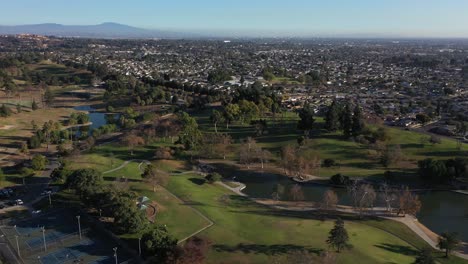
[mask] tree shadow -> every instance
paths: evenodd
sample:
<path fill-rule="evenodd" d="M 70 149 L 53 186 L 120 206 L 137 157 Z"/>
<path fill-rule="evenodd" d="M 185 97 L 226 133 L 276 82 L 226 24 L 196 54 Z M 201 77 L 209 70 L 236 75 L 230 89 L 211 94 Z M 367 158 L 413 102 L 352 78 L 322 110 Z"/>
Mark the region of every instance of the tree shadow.
<path fill-rule="evenodd" d="M 374 246 L 388 251 L 390 251 L 399 254 L 401 254 L 409 256 L 414 256 L 418 254 L 418 251 L 408 246 L 396 245 L 394 244 L 382 243 Z"/>
<path fill-rule="evenodd" d="M 195 184 L 201 186 L 199 185 L 203 185 L 206 181 L 204 179 L 198 178 L 191 178 L 188 180 Z"/>
<path fill-rule="evenodd" d="M 234 246 L 231 246 L 223 244 L 217 244 L 213 246 L 213 249 L 218 252 L 241 252 L 245 254 L 263 254 L 271 256 L 274 255 L 286 254 L 292 251 L 299 251 L 306 250 L 311 253 L 319 254 L 323 250 L 316 248 L 310 248 L 302 246 L 290 244 L 276 244 L 272 245 L 252 244 L 248 244 L 240 243 Z"/>

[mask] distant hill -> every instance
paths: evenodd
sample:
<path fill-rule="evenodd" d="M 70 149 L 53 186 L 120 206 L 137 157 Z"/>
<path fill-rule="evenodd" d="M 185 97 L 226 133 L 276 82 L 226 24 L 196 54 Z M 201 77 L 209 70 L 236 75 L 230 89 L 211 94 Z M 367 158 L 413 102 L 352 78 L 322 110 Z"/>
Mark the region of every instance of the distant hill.
<path fill-rule="evenodd" d="M 66 25 L 51 23 L 26 25 L 6 26 L 0 26 L 0 34 L 32 34 L 53 36 L 68 37 L 99 38 L 178 38 L 195 37 L 195 35 L 187 33 L 182 33 L 159 30 L 152 30 L 139 28 L 121 24 L 109 22 L 96 25 Z"/>

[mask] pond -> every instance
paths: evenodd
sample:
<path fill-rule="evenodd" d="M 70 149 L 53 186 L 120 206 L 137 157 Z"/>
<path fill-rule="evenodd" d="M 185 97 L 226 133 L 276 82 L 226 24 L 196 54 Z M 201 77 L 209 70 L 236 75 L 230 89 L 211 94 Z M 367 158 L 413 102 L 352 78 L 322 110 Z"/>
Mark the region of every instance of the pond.
<path fill-rule="evenodd" d="M 421 210 L 417 217 L 419 221 L 433 231 L 439 234 L 443 232 L 458 232 L 462 241 L 468 241 L 468 195 L 447 191 L 432 191 L 430 192 L 422 192 L 418 193 L 422 204 Z M 248 172 L 244 172 L 236 176 L 236 180 L 245 184 L 246 188 L 242 191 L 253 198 L 272 198 L 272 194 L 280 184 L 285 191 L 281 198 L 288 201 L 288 190 L 296 183 L 284 176 L 275 174 Z M 340 204 L 349 205 L 351 204 L 350 198 L 345 188 L 333 188 L 328 186 L 309 183 L 301 184 L 306 200 L 319 202 L 324 192 L 332 188 L 338 195 Z"/>
<path fill-rule="evenodd" d="M 100 112 L 96 111 L 96 109 L 89 105 L 86 105 L 82 106 L 77 106 L 72 109 L 79 111 L 84 111 L 88 112 L 89 121 L 92 123 L 90 126 L 84 126 L 80 127 L 76 133 L 77 136 L 79 136 L 83 133 L 87 133 L 90 134 L 94 128 L 95 129 L 96 129 L 108 124 L 110 119 L 116 120 L 118 119 L 120 115 L 118 114 L 113 114 L 102 112 Z"/>

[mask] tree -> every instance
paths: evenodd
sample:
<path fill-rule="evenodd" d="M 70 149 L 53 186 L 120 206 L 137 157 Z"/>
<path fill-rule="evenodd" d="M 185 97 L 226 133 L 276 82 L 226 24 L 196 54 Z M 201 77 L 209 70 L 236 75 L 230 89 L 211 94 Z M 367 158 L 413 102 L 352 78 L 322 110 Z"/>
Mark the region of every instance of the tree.
<path fill-rule="evenodd" d="M 153 192 L 157 191 L 155 189 L 157 185 L 166 186 L 169 180 L 169 174 L 161 170 L 159 170 L 152 164 L 148 164 L 145 168 L 142 174 L 142 178 L 144 179 L 153 186 Z"/>
<path fill-rule="evenodd" d="M 20 153 L 22 153 L 24 155 L 29 155 L 30 152 L 29 151 L 28 144 L 26 142 L 22 142 L 21 145 L 20 149 Z"/>
<path fill-rule="evenodd" d="M 328 239 L 326 241 L 329 246 L 336 249 L 338 253 L 343 249 L 348 246 L 349 237 L 344 225 L 344 223 L 339 217 L 335 222 L 334 229 L 330 230 Z"/>
<path fill-rule="evenodd" d="M 450 179 L 445 162 L 440 160 L 435 160 L 428 158 L 430 159 L 426 159 L 418 161 L 418 172 L 421 178 L 424 180 L 435 182 L 445 182 Z"/>
<path fill-rule="evenodd" d="M 224 108 L 224 113 L 223 111 L 225 121 L 226 123 L 226 128 L 229 129 L 229 123 L 230 125 L 233 121 L 237 120 L 240 114 L 240 110 L 238 105 L 236 104 L 229 104 L 225 107 Z"/>
<path fill-rule="evenodd" d="M 33 99 L 31 107 L 33 111 L 37 110 L 39 108 L 37 103 L 36 103 L 35 99 Z"/>
<path fill-rule="evenodd" d="M 359 214 L 360 218 L 365 208 L 372 208 L 375 200 L 376 198 L 376 193 L 372 185 L 368 184 L 360 184 L 356 181 L 352 181 L 348 186 L 347 189 L 351 196 L 355 210 L 358 210 Z"/>
<path fill-rule="evenodd" d="M 397 214 L 399 215 L 401 213 L 405 214 L 416 215 L 420 210 L 421 206 L 421 202 L 418 195 L 414 194 L 410 191 L 408 187 L 406 187 L 401 190 L 398 197 L 399 197 L 399 209 Z"/>
<path fill-rule="evenodd" d="M 224 117 L 222 113 L 220 111 L 214 110 L 213 109 L 212 116 L 211 114 L 210 118 L 214 125 L 215 131 L 215 133 L 218 133 L 217 126 L 217 124 L 224 121 Z"/>
<path fill-rule="evenodd" d="M 251 121 L 259 116 L 259 110 L 257 105 L 253 102 L 245 100 L 240 100 L 238 104 L 239 108 L 239 115 L 241 123 L 250 123 Z"/>
<path fill-rule="evenodd" d="M 248 169 L 249 167 L 250 169 L 250 164 L 254 162 L 255 160 L 255 154 L 257 147 L 255 139 L 249 137 L 245 139 L 240 148 L 239 155 L 239 162 L 246 165 Z"/>
<path fill-rule="evenodd" d="M 286 146 L 282 148 L 281 157 L 281 164 L 283 168 L 286 175 L 292 177 L 304 178 L 309 171 L 310 165 L 311 165 L 311 161 L 299 155 L 298 150 L 291 146 Z"/>
<path fill-rule="evenodd" d="M 425 247 L 419 251 L 418 255 L 413 263 L 414 264 L 434 264 L 436 263 L 434 258 L 432 254 L 432 249 L 428 247 Z"/>
<path fill-rule="evenodd" d="M 350 183 L 350 179 L 349 176 L 345 176 L 340 173 L 333 175 L 330 179 L 331 184 L 341 186 L 348 185 Z"/>
<path fill-rule="evenodd" d="M 195 236 L 188 239 L 183 246 L 179 248 L 179 253 L 176 259 L 171 261 L 171 263 L 178 264 L 201 264 L 205 262 L 207 252 L 209 251 L 212 244 L 211 240 L 201 237 Z"/>
<path fill-rule="evenodd" d="M 313 127 L 315 121 L 314 116 L 314 111 L 310 105 L 306 104 L 300 111 L 299 109 L 299 116 L 300 120 L 298 122 L 297 128 L 304 131 L 304 135 L 308 138 Z"/>
<path fill-rule="evenodd" d="M 360 107 L 358 106 L 360 105 L 356 105 L 354 109 L 354 111 L 352 121 L 352 125 L 351 132 L 352 136 L 356 137 L 360 135 L 361 135 L 364 130 L 365 126 L 362 116 L 362 112 Z"/>
<path fill-rule="evenodd" d="M 143 235 L 141 240 L 142 242 L 144 255 L 155 260 L 151 263 L 166 263 L 166 262 L 177 244 L 177 239 L 174 239 L 169 233 L 166 227 L 158 225 L 158 226 L 151 228 L 148 232 Z"/>
<path fill-rule="evenodd" d="M 132 133 L 129 133 L 122 138 L 122 143 L 130 149 L 131 155 L 133 155 L 133 151 L 136 146 L 144 145 L 145 143 L 145 139 Z"/>
<path fill-rule="evenodd" d="M 403 156 L 400 145 L 387 145 L 381 155 L 381 162 L 383 166 L 388 167 L 392 165 L 398 164 L 403 158 Z"/>
<path fill-rule="evenodd" d="M 340 110 L 338 105 L 336 101 L 333 101 L 331 105 L 329 107 L 326 115 L 325 122 L 325 128 L 329 131 L 336 131 L 339 127 L 339 122 Z"/>
<path fill-rule="evenodd" d="M 47 87 L 44 94 L 44 100 L 45 104 L 49 107 L 52 106 L 53 103 L 55 99 L 55 97 L 53 93 L 49 87 Z"/>
<path fill-rule="evenodd" d="M 0 168 L 0 187 L 3 186 L 3 182 L 5 181 L 5 175 L 2 168 Z"/>
<path fill-rule="evenodd" d="M 352 134 L 353 124 L 353 119 L 351 111 L 351 108 L 349 103 L 347 103 L 344 108 L 342 112 L 341 124 L 343 132 L 343 134 L 345 137 L 346 138 L 350 138 Z"/>
<path fill-rule="evenodd" d="M 48 161 L 45 156 L 38 154 L 39 155 L 34 155 L 32 159 L 31 164 L 32 169 L 36 171 L 40 171 L 45 169 L 48 162 Z"/>
<path fill-rule="evenodd" d="M 96 186 L 101 184 L 103 180 L 101 173 L 94 169 L 80 169 L 72 172 L 66 180 L 65 186 L 67 186 L 67 188 L 76 190 L 80 195 L 87 189 L 91 187 Z"/>
<path fill-rule="evenodd" d="M 221 181 L 222 177 L 219 173 L 210 173 L 212 174 L 208 174 L 205 178 L 209 183 L 214 183 L 220 181 Z"/>
<path fill-rule="evenodd" d="M 461 242 L 458 238 L 458 233 L 454 232 L 445 232 L 440 235 L 440 236 L 438 240 L 438 247 L 441 249 L 445 250 L 445 257 L 448 258 L 451 251 L 452 251 L 457 248 L 458 248 L 461 243 Z"/>
<path fill-rule="evenodd" d="M 9 117 L 12 113 L 11 109 L 4 104 L 3 103 L 0 109 L 0 116 L 3 117 Z"/>
<path fill-rule="evenodd" d="M 193 150 L 197 149 L 200 145 L 202 141 L 202 135 L 198 127 L 197 121 L 187 113 L 184 112 L 178 116 L 182 124 L 182 128 L 179 137 L 178 143 L 183 145 L 186 150 Z"/>
<path fill-rule="evenodd" d="M 391 212 L 393 207 L 395 203 L 398 199 L 398 196 L 396 190 L 392 189 L 390 186 L 390 185 L 385 182 L 380 186 L 380 193 L 382 197 L 382 200 L 385 202 L 386 206 L 388 212 Z"/>
<path fill-rule="evenodd" d="M 423 113 L 420 113 L 416 115 L 416 120 L 422 124 L 423 125 L 427 124 L 431 119 L 427 114 Z"/>
<path fill-rule="evenodd" d="M 320 205 L 321 209 L 326 210 L 335 210 L 338 203 L 338 197 L 336 193 L 332 190 L 327 190 L 324 194 Z"/>

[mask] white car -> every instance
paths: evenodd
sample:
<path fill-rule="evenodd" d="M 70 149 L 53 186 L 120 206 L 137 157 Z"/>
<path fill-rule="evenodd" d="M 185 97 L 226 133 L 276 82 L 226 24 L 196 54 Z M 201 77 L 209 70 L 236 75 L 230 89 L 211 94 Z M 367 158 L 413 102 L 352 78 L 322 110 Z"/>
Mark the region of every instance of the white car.
<path fill-rule="evenodd" d="M 23 205 L 24 203 L 21 199 L 17 199 L 16 201 L 15 199 L 16 204 L 19 205 Z"/>

